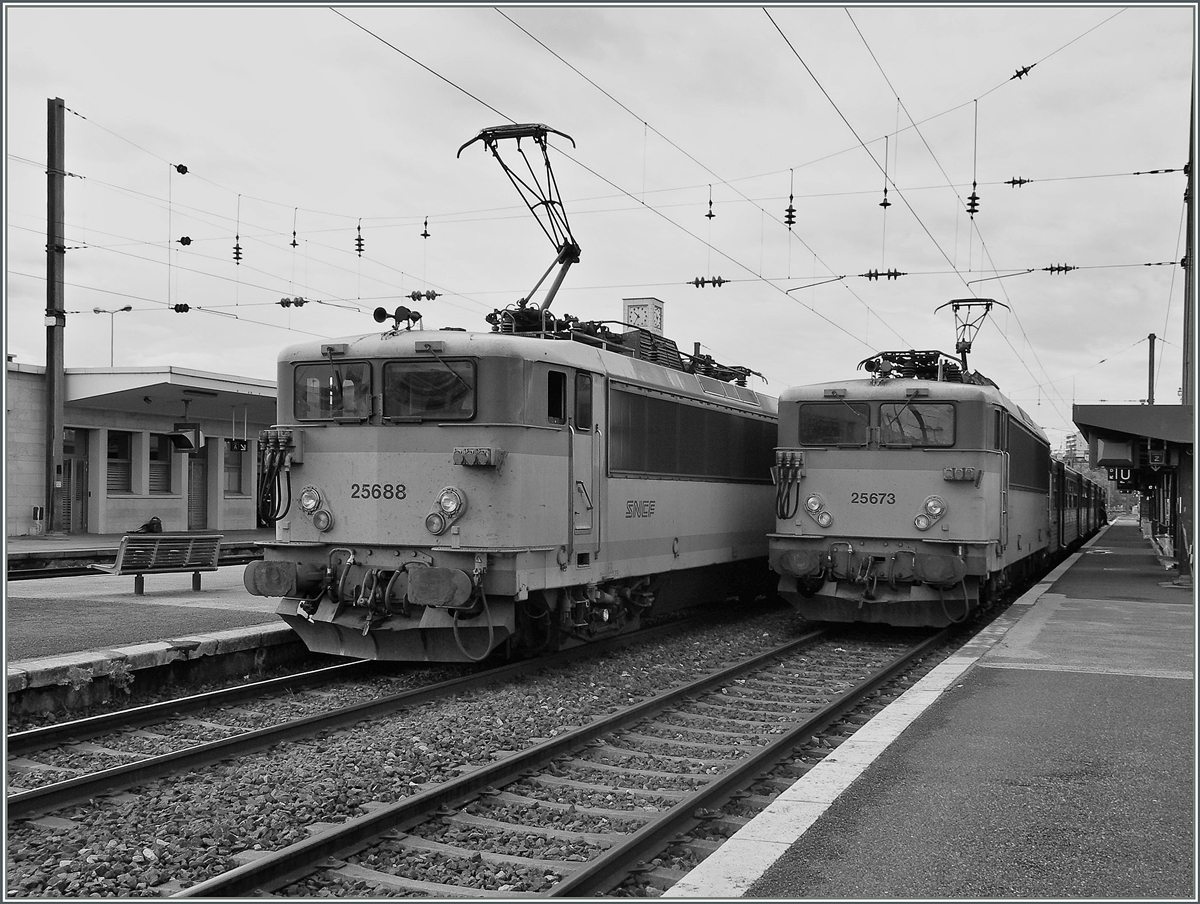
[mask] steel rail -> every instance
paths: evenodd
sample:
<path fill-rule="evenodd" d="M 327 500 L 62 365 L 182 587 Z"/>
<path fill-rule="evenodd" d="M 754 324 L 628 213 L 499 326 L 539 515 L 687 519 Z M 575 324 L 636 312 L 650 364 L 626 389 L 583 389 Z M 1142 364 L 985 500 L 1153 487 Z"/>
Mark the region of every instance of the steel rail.
<path fill-rule="evenodd" d="M 507 784 L 524 773 L 542 767 L 557 758 L 619 728 L 637 722 L 680 701 L 724 683 L 743 672 L 752 671 L 817 641 L 827 633 L 824 628 L 811 631 L 799 638 L 729 668 L 652 697 L 623 710 L 533 746 L 504 759 L 352 819 L 176 893 L 173 897 L 231 897 L 252 895 L 314 872 L 314 865 L 372 841 L 385 832 L 457 802 L 468 800 L 488 787 Z"/>
<path fill-rule="evenodd" d="M 700 788 L 596 858 L 581 865 L 546 893 L 552 897 L 574 897 L 602 895 L 612 889 L 643 860 L 648 850 L 660 850 L 674 837 L 703 821 L 694 815 L 698 808 L 712 809 L 724 803 L 734 794 L 785 759 L 801 744 L 851 710 L 871 692 L 892 679 L 915 659 L 935 647 L 957 630 L 957 626 L 950 626 L 903 653 L 886 666 L 771 743 Z"/>
<path fill-rule="evenodd" d="M 685 619 L 594 642 L 547 656 L 518 662 L 319 714 L 197 745 L 10 795 L 6 798 L 7 819 L 27 818 L 86 801 L 98 795 L 129 789 L 153 779 L 201 767 L 268 747 L 282 741 L 311 736 L 319 732 L 339 728 L 405 708 L 460 693 L 479 689 L 533 671 L 570 664 L 579 659 L 677 631 L 695 623 L 699 619 Z"/>
<path fill-rule="evenodd" d="M 234 703 L 323 683 L 331 679 L 341 679 L 380 666 L 376 660 L 356 660 L 295 674 L 114 711 L 93 716 L 9 733 L 6 738 L 6 748 L 8 756 L 20 756 L 59 745 L 163 721 L 171 716 Z"/>

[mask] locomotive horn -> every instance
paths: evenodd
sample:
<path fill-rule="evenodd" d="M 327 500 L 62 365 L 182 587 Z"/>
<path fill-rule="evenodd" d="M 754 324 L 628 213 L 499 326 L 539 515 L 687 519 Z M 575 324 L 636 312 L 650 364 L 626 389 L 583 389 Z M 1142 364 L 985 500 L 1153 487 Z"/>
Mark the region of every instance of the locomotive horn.
<path fill-rule="evenodd" d="M 381 307 L 374 308 L 373 317 L 376 322 L 381 323 L 387 319 L 389 315 L 385 308 Z"/>

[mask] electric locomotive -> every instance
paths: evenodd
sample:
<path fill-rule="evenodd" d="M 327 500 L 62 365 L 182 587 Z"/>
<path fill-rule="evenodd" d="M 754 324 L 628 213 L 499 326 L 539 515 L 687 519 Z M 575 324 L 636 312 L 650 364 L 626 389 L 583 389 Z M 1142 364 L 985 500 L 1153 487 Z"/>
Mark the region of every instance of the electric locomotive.
<path fill-rule="evenodd" d="M 744 386 L 747 369 L 720 367 L 706 355 L 685 355 L 669 339 L 637 327 L 620 331 L 522 305 L 490 315 L 494 332 L 413 329 L 417 314 L 401 307 L 385 332 L 291 346 L 278 357 L 279 424 L 262 434 L 264 501 L 276 523 L 276 540 L 265 545 L 263 560 L 246 566 L 244 582 L 251 593 L 282 598 L 276 611 L 313 650 L 363 658 L 430 661 L 476 661 L 495 651 L 515 656 L 564 648 L 639 626 L 642 617 L 747 591 L 770 593 L 766 535 L 771 531 L 771 459 L 777 427 L 777 401 Z"/>
<path fill-rule="evenodd" d="M 750 369 L 721 366 L 698 348 L 689 356 L 661 334 L 662 310 L 658 299 L 628 299 L 620 329 L 548 311 L 568 270 L 580 257 L 550 165 L 548 135 L 571 137 L 540 124 L 513 124 L 484 129 L 458 152 L 478 141 L 496 158 L 555 247 L 555 258 L 528 296 L 487 316 L 492 332 L 414 329 L 422 315 L 405 307 L 375 310 L 376 322 L 395 321 L 386 332 L 291 346 L 278 357 L 278 424 L 260 435 L 260 518 L 276 526 L 276 539 L 243 574 L 249 592 L 282 599 L 276 611 L 316 651 L 366 658 L 424 661 L 478 661 L 493 653 L 521 655 L 567 648 L 639 626 L 643 616 L 770 589 L 766 536 L 771 526 L 771 456 L 777 428 L 777 401 L 745 387 Z M 527 172 L 514 172 L 499 154 L 499 144 L 515 140 Z M 536 144 L 545 166 L 541 176 L 522 149 L 522 141 Z M 540 305 L 530 299 L 557 266 L 558 272 Z"/>
<path fill-rule="evenodd" d="M 770 565 L 779 576 L 779 591 L 805 618 L 820 621 L 885 623 L 900 626 L 942 626 L 962 620 L 1008 585 L 1036 574 L 1099 528 L 1100 490 L 1083 476 L 1052 460 L 1046 435 L 1021 407 L 1006 398 L 992 381 L 943 352 L 911 350 L 879 353 L 858 364 L 871 377 L 787 389 L 779 399 L 779 444 L 772 473 L 776 483 L 776 527 L 770 538 Z"/>

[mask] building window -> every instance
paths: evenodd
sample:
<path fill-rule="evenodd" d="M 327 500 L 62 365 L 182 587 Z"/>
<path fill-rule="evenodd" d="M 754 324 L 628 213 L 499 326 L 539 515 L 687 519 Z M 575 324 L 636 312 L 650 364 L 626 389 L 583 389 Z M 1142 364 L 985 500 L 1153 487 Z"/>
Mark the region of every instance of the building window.
<path fill-rule="evenodd" d="M 109 430 L 107 437 L 107 493 L 132 493 L 132 434 L 128 432 Z"/>
<path fill-rule="evenodd" d="M 172 490 L 172 464 L 174 457 L 174 449 L 169 437 L 162 434 L 150 434 L 149 461 L 149 493 L 154 494 L 169 494 Z"/>
<path fill-rule="evenodd" d="M 229 495 L 243 495 L 243 452 L 238 443 L 227 440 L 225 444 L 224 455 L 224 492 Z"/>

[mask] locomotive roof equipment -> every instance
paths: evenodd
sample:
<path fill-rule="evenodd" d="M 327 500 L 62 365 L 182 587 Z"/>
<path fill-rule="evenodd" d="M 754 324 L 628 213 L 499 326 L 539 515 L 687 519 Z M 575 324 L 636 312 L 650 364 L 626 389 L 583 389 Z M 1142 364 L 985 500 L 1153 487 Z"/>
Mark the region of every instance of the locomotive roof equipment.
<path fill-rule="evenodd" d="M 547 134 L 555 133 L 576 144 L 570 136 L 541 124 L 514 124 L 482 129 L 477 136 L 460 146 L 457 157 L 475 141 L 481 141 L 498 162 L 555 248 L 557 257 L 519 305 L 523 309 L 556 265 L 561 268 L 541 305 L 536 308 L 538 315 L 548 309 L 570 267 L 580 259 L 580 247 L 573 237 L 550 161 L 547 146 Z M 498 146 L 501 139 L 514 139 L 529 175 L 529 182 L 517 174 L 501 157 Z M 521 146 L 522 138 L 531 138 L 541 150 L 544 172 L 541 178 Z"/>
<path fill-rule="evenodd" d="M 957 340 L 956 351 L 960 356 L 962 370 L 967 372 L 967 355 L 971 350 L 974 339 L 992 307 L 998 305 L 1007 309 L 1009 306 L 991 299 L 972 298 L 953 300 L 939 306 L 934 312 L 950 305 L 955 315 Z M 971 314 L 974 308 L 983 308 L 978 314 Z"/>

